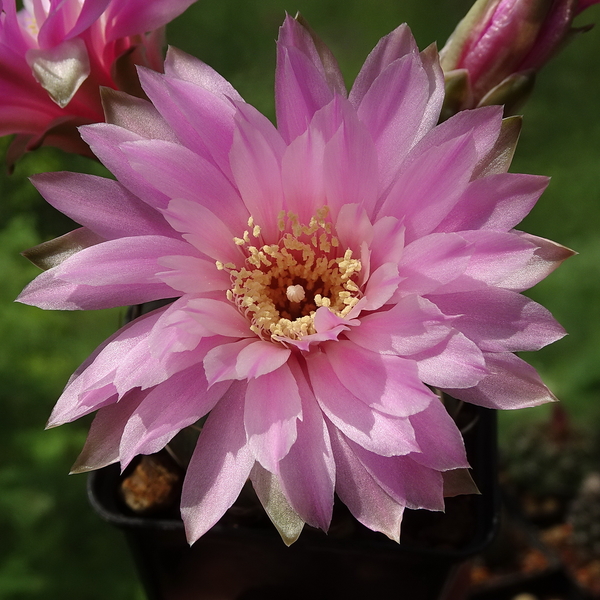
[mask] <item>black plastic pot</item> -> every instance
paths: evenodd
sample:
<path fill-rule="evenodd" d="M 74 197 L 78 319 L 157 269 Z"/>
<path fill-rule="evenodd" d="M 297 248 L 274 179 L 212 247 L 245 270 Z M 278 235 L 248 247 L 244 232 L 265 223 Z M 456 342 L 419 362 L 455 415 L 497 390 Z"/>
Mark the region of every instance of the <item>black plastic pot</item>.
<path fill-rule="evenodd" d="M 422 511 L 406 511 L 400 545 L 363 527 L 351 518 L 343 506 L 336 506 L 329 535 L 307 527 L 296 543 L 287 549 L 271 524 L 235 518 L 235 509 L 190 548 L 186 542 L 181 520 L 141 517 L 128 512 L 118 498 L 119 468 L 115 465 L 90 474 L 88 486 L 90 501 L 101 517 L 123 530 L 132 551 L 140 576 L 150 600 L 337 600 L 377 599 L 434 600 L 438 598 L 453 567 L 484 548 L 492 539 L 497 524 L 499 503 L 496 476 L 496 415 L 492 410 L 468 406 L 461 418 L 475 420 L 475 425 L 464 436 L 475 480 L 482 494 L 447 499 L 445 514 Z"/>

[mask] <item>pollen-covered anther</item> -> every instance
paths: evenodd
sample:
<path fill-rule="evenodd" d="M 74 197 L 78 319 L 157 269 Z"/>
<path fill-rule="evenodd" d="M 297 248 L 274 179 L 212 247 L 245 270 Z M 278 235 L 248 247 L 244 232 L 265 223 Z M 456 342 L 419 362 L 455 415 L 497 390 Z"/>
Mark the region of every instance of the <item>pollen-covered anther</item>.
<path fill-rule="evenodd" d="M 245 264 L 240 266 L 229 263 L 216 262 L 217 269 L 227 270 L 231 277 L 232 285 L 226 295 L 250 321 L 250 329 L 262 338 L 285 343 L 285 338 L 296 339 L 315 333 L 314 320 L 316 311 L 323 306 L 340 317 L 346 317 L 360 299 L 361 292 L 356 280 L 362 266 L 360 260 L 352 257 L 352 249 L 340 249 L 338 239 L 334 234 L 331 222 L 327 220 L 329 207 L 322 207 L 307 225 L 300 222 L 297 215 L 283 211 L 279 214 L 278 227 L 281 233 L 277 244 L 250 245 L 250 233 L 256 240 L 261 240 L 261 227 L 255 224 L 253 217 L 248 218 L 248 230 L 232 240 L 246 253 Z"/>

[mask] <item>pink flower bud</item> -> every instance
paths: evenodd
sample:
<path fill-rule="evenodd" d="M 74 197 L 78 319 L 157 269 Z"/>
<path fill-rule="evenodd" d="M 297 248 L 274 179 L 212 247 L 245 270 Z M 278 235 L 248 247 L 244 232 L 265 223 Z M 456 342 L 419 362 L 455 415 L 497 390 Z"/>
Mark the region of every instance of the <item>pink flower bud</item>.
<path fill-rule="evenodd" d="M 81 140 L 76 129 L 78 125 L 104 121 L 99 86 L 105 86 L 142 96 L 134 68 L 134 64 L 142 64 L 155 70 L 162 70 L 163 26 L 187 8 L 194 0 L 44 0 L 23 0 L 23 10 L 17 11 L 15 0 L 0 0 L 0 135 L 17 134 L 7 158 L 10 164 L 22 154 L 43 144 L 60 147 L 68 151 L 89 154 L 89 149 Z"/>
<path fill-rule="evenodd" d="M 441 62 L 448 83 L 452 90 L 447 102 L 451 112 L 472 107 L 493 104 L 506 104 L 509 112 L 520 103 L 524 101 L 532 86 L 535 74 L 574 34 L 586 29 L 573 29 L 572 24 L 574 17 L 586 8 L 600 0 L 478 0 L 453 32 L 440 54 Z"/>

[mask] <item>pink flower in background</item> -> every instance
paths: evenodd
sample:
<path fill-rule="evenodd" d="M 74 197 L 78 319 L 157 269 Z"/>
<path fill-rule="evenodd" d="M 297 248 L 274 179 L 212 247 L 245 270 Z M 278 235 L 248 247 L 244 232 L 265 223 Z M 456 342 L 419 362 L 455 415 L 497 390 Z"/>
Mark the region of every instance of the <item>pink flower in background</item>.
<path fill-rule="evenodd" d="M 590 28 L 572 28 L 573 19 L 587 8 L 600 0 L 477 0 L 465 18 L 460 22 L 440 53 L 441 63 L 446 75 L 454 84 L 451 93 L 461 94 L 459 110 L 493 104 L 508 104 L 511 110 L 513 104 L 517 106 L 525 99 L 532 86 L 535 73 L 575 35 Z M 465 89 L 455 83 L 465 77 Z"/>
<path fill-rule="evenodd" d="M 407 26 L 402 26 L 381 40 L 368 58 L 348 96 L 331 52 L 297 21 L 288 17 L 280 31 L 276 77 L 277 129 L 208 66 L 174 49 L 167 56 L 164 75 L 141 68 L 140 81 L 152 103 L 114 92 L 109 107 L 110 122 L 83 127 L 81 135 L 118 181 L 72 173 L 49 173 L 33 178 L 44 198 L 84 227 L 33 252 L 48 269 L 24 290 L 19 301 L 48 309 L 93 309 L 176 298 L 173 302 L 135 320 L 106 341 L 71 378 L 48 423 L 54 427 L 98 410 L 75 471 L 95 469 L 119 461 L 123 468 L 137 455 L 160 451 L 181 429 L 208 415 L 187 471 L 181 509 L 190 543 L 219 521 L 249 477 L 263 505 L 289 544 L 298 536 L 304 523 L 328 529 L 335 492 L 361 523 L 398 541 L 404 508 L 444 509 L 443 473 L 468 467 L 460 432 L 431 387 L 484 407 L 515 408 L 536 405 L 554 399 L 533 369 L 513 352 L 538 349 L 565 335 L 547 310 L 519 293 L 544 278 L 572 252 L 552 242 L 512 229 L 531 209 L 548 183 L 545 177 L 507 173 L 518 131 L 512 119 L 503 123 L 499 106 L 463 112 L 437 127 L 445 83 L 434 48 L 419 52 Z"/>
<path fill-rule="evenodd" d="M 99 85 L 135 93 L 139 88 L 133 64 L 142 64 L 156 70 L 162 70 L 163 26 L 184 11 L 195 0 L 23 0 L 24 8 L 17 12 L 15 0 L 0 0 L 0 135 L 21 134 L 13 150 L 14 155 L 43 144 L 55 145 L 70 151 L 89 153 L 75 130 L 76 125 L 105 121 L 100 98 Z"/>

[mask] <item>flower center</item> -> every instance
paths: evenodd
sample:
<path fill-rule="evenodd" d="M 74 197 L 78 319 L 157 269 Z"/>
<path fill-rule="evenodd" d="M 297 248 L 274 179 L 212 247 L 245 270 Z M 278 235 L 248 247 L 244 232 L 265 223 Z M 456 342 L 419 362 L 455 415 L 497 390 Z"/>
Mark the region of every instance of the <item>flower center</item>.
<path fill-rule="evenodd" d="M 345 317 L 360 299 L 360 291 L 356 281 L 361 268 L 360 260 L 352 257 L 352 249 L 346 249 L 342 254 L 338 238 L 333 235 L 331 222 L 327 220 L 328 207 L 322 207 L 307 225 L 299 223 L 297 215 L 283 211 L 279 215 L 278 227 L 282 234 L 278 243 L 260 246 L 261 230 L 251 216 L 248 222 L 249 230 L 245 231 L 241 238 L 234 238 L 235 243 L 242 247 L 247 257 L 243 266 L 239 269 L 232 263 L 223 264 L 217 261 L 217 268 L 226 270 L 231 274 L 232 286 L 226 295 L 251 321 L 250 329 L 264 339 L 285 337 L 296 339 L 315 333 L 314 318 L 318 308 L 325 307 L 338 316 Z M 252 242 L 250 236 L 258 241 Z"/>

